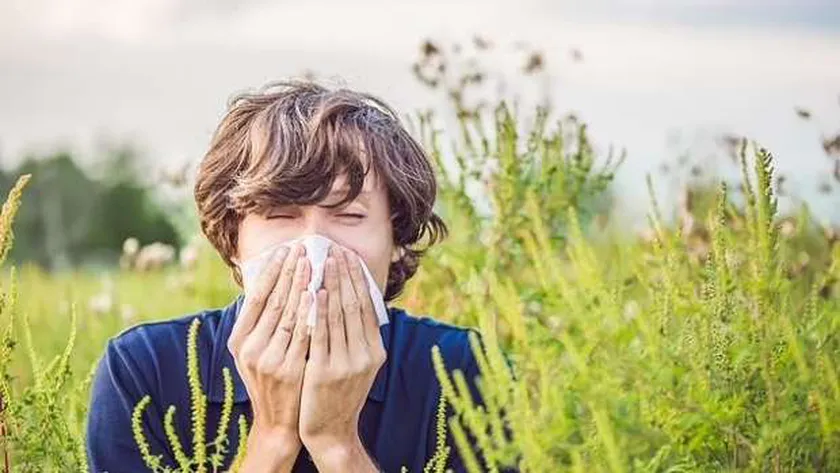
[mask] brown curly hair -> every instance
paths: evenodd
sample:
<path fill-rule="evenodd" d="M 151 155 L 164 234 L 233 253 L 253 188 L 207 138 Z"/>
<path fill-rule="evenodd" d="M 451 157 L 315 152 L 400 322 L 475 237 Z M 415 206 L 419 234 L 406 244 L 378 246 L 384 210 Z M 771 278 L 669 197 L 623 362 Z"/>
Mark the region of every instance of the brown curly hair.
<path fill-rule="evenodd" d="M 289 204 L 312 205 L 328 196 L 336 177 L 346 174 L 350 190 L 337 206 L 353 200 L 361 192 L 365 177 L 371 168 L 386 186 L 391 215 L 394 243 L 400 250 L 401 257 L 390 265 L 384 300 L 390 301 L 399 295 L 405 284 L 415 274 L 424 251 L 447 235 L 446 225 L 433 210 L 437 189 L 434 172 L 428 157 L 420 145 L 403 127 L 394 111 L 381 100 L 371 95 L 343 88 L 333 90 L 312 82 L 286 81 L 267 85 L 256 91 L 239 94 L 232 98 L 199 168 L 194 190 L 201 230 L 231 269 L 235 282 L 242 287 L 242 276 L 232 259 L 236 253 L 239 222 L 250 212 L 262 213 L 273 207 Z"/>

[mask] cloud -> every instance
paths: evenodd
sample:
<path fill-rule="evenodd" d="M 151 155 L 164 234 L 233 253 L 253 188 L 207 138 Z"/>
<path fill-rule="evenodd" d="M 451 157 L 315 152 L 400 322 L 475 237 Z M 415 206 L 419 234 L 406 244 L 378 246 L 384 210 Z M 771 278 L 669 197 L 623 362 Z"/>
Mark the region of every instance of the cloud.
<path fill-rule="evenodd" d="M 47 40 L 62 40 L 82 36 L 92 36 L 110 40 L 129 41 L 142 41 L 154 34 L 156 28 L 165 27 L 176 11 L 178 4 L 165 0 L 145 0 L 141 2 L 129 0 L 11 0 L 0 13 L 0 31 L 4 30 L 22 40 L 40 39 Z"/>
<path fill-rule="evenodd" d="M 670 23 L 710 26 L 794 26 L 840 32 L 840 11 L 835 0 L 603 0 L 582 3 L 576 0 L 461 0 L 445 2 L 441 0 L 406 0 L 402 1 L 364 0 L 349 2 L 338 0 L 319 0 L 304 2 L 253 0 L 234 2 L 219 0 L 6 0 L 0 3 L 0 38 L 63 40 L 79 37 L 94 37 L 117 42 L 139 43 L 166 40 L 173 36 L 195 35 L 207 38 L 210 27 L 234 41 L 273 36 L 285 37 L 306 35 L 300 25 L 312 27 L 332 40 L 332 32 L 363 28 L 367 30 L 413 30 L 422 25 L 439 24 L 443 30 L 476 27 L 498 19 L 515 21 L 525 13 L 552 21 L 565 20 L 604 23 Z"/>
<path fill-rule="evenodd" d="M 600 141 L 628 147 L 632 162 L 625 169 L 638 169 L 668 155 L 663 146 L 668 130 L 690 130 L 698 126 L 749 133 L 778 151 L 782 164 L 822 163 L 816 139 L 796 121 L 791 109 L 796 104 L 814 109 L 829 99 L 834 114 L 840 71 L 834 64 L 840 52 L 840 34 L 770 25 L 745 27 L 741 24 L 718 25 L 711 19 L 702 27 L 661 18 L 690 16 L 692 7 L 699 12 L 723 11 L 729 2 L 745 10 L 761 10 L 756 1 L 716 2 L 712 8 L 685 1 L 657 8 L 663 1 L 621 0 L 583 5 L 578 1 L 562 0 L 559 7 L 536 1 L 461 0 L 391 1 L 384 0 L 283 2 L 254 0 L 244 3 L 150 0 L 0 0 L 0 35 L 14 34 L 21 42 L 0 41 L 0 129 L 4 155 L 17 155 L 31 144 L 47 146 L 59 139 L 76 145 L 104 131 L 115 137 L 137 138 L 157 161 L 199 157 L 228 96 L 234 91 L 308 69 L 345 78 L 349 85 L 378 93 L 405 113 L 430 102 L 409 75 L 409 65 L 422 38 L 465 40 L 480 32 L 503 46 L 521 38 L 545 51 L 552 76 L 551 88 L 561 108 L 580 112 Z M 522 58 L 510 53 L 492 64 L 497 70 L 516 71 Z M 568 59 L 569 47 L 581 48 L 585 61 L 573 67 Z M 779 11 L 785 6 L 779 1 L 767 7 Z M 533 83 L 520 89 L 537 93 Z M 623 21 L 638 14 L 643 21 Z"/>

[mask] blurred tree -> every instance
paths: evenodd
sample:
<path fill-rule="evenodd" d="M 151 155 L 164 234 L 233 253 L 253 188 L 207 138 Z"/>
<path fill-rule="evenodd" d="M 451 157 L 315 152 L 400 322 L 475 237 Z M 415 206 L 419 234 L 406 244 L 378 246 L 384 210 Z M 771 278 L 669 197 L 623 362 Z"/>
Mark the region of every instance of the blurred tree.
<path fill-rule="evenodd" d="M 95 210 L 86 241 L 86 254 L 110 261 L 117 258 L 125 239 L 133 236 L 143 243 L 160 242 L 178 246 L 180 242 L 176 229 L 162 209 L 153 202 L 149 190 L 136 182 L 121 182 L 113 185 L 103 187 L 96 201 Z"/>
<path fill-rule="evenodd" d="M 22 204 L 15 226 L 17 240 L 11 254 L 13 261 L 32 261 L 48 268 L 62 268 L 70 266 L 79 255 L 78 250 L 85 236 L 95 196 L 91 192 L 96 186 L 76 164 L 69 153 L 61 151 L 41 159 L 31 156 L 24 160 L 17 169 L 12 172 L 9 181 L 22 174 L 33 174 L 25 200 Z"/>
<path fill-rule="evenodd" d="M 142 181 L 135 165 L 137 155 L 128 148 L 111 149 L 96 166 L 96 172 L 85 172 L 71 153 L 63 150 L 46 156 L 28 156 L 16 169 L 0 174 L 0 185 L 7 189 L 18 175 L 29 173 L 33 176 L 15 223 L 16 242 L 11 253 L 13 263 L 32 262 L 51 270 L 59 270 L 74 266 L 91 264 L 98 265 L 117 263 L 124 239 L 134 236 L 144 243 L 158 241 L 178 246 L 179 238 L 174 226 L 161 207 L 155 201 L 150 187 Z"/>

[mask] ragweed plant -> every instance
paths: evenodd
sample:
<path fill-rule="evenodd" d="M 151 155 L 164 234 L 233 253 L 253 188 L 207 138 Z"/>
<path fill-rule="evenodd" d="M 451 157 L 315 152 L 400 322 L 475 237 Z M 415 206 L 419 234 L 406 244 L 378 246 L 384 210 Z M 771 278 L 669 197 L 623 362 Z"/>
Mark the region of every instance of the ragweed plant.
<path fill-rule="evenodd" d="M 450 238 L 431 250 L 396 306 L 479 329 L 470 339 L 481 376 L 475 381 L 483 402 L 474 402 L 463 374 L 448 371 L 439 354 L 431 352 L 442 394 L 437 420 L 437 445 L 423 472 L 445 471 L 448 457 L 459 453 L 470 471 L 500 471 L 514 463 L 525 472 L 741 472 L 840 472 L 840 297 L 840 239 L 828 229 L 821 233 L 804 228 L 805 219 L 777 215 L 772 159 L 767 151 L 741 149 L 742 183 L 716 188 L 705 213 L 696 213 L 695 227 L 669 226 L 665 208 L 655 201 L 650 216 L 651 237 L 638 239 L 624 231 L 609 234 L 596 217 L 607 195 L 613 166 L 599 167 L 584 127 L 565 121 L 555 130 L 546 121 L 523 134 L 515 116 L 502 106 L 488 117 L 468 116 L 449 158 L 429 120 L 420 123 L 441 175 L 438 208 L 450 227 Z M 6 473 L 86 471 L 83 438 L 92 369 L 108 339 L 127 325 L 228 302 L 236 293 L 224 264 L 207 251 L 192 269 L 112 273 L 107 283 L 88 273 L 49 274 L 27 265 L 3 275 L 0 293 L 0 401 L 0 462 Z M 249 424 L 240 416 L 233 427 L 231 372 L 223 373 L 225 400 L 217 426 L 208 424 L 195 342 L 198 325 L 191 327 L 187 365 L 191 404 L 164 409 L 163 427 L 176 461 L 169 465 L 149 446 L 145 413 L 154 399 L 145 396 L 133 411 L 132 431 L 148 468 L 154 472 L 239 470 L 244 456 Z M 0 256 L 7 255 L 13 214 L 19 203 L 25 178 L 12 190 L 0 216 Z M 109 305 L 93 311 L 86 301 L 106 289 Z M 175 429 L 175 417 L 189 409 L 188 431 Z M 166 300 L 149 300 L 148 291 L 166 291 Z M 124 305 L 138 309 L 135 318 L 125 318 Z M 443 440 L 448 433 L 454 441 L 454 450 Z"/>
<path fill-rule="evenodd" d="M 20 326 L 15 326 L 15 316 L 19 310 L 17 294 L 18 288 L 16 273 L 12 268 L 7 286 L 0 293 L 0 316 L 6 320 L 0 352 L 0 431 L 3 453 L 3 467 L 5 471 L 27 472 L 82 471 L 87 470 L 80 419 L 86 406 L 78 393 L 87 389 L 88 377 L 74 387 L 70 362 L 76 339 L 76 310 L 70 309 L 71 328 L 62 351 L 45 364 L 33 348 L 28 313 L 24 312 Z M 13 242 L 12 221 L 21 202 L 23 189 L 30 177 L 26 175 L 21 177 L 11 190 L 0 214 L 0 264 L 4 260 Z M 16 386 L 14 377 L 9 369 L 19 335 L 15 333 L 17 327 L 22 331 L 31 370 L 31 383 L 22 387 Z"/>
<path fill-rule="evenodd" d="M 186 453 L 174 425 L 176 406 L 170 405 L 165 413 L 164 426 L 168 443 L 173 452 L 177 466 L 163 465 L 161 453 L 156 455 L 151 451 L 143 430 L 142 419 L 143 412 L 152 401 L 149 395 L 144 396 L 135 407 L 132 417 L 132 428 L 134 437 L 146 465 L 153 473 L 183 473 L 192 472 L 199 473 L 219 473 L 224 466 L 229 441 L 228 433 L 233 405 L 233 387 L 231 374 L 228 368 L 223 368 L 224 396 L 221 415 L 215 438 L 207 444 L 205 437 L 207 400 L 202 388 L 198 358 L 197 338 L 200 321 L 195 318 L 190 327 L 187 340 L 187 375 L 190 392 L 191 404 L 192 458 Z M 239 442 L 228 472 L 233 473 L 239 471 L 244 453 L 248 427 L 244 415 L 240 415 L 238 422 L 239 432 Z"/>
<path fill-rule="evenodd" d="M 478 319 L 486 343 L 472 342 L 481 373 L 479 384 L 486 406 L 474 406 L 459 374 L 449 377 L 440 365 L 438 372 L 445 397 L 456 408 L 450 424 L 470 472 L 493 471 L 514 457 L 523 471 L 607 471 L 612 472 L 707 471 L 840 471 L 840 389 L 836 360 L 840 358 L 838 301 L 824 296 L 838 276 L 840 246 L 833 247 L 830 265 L 820 269 L 808 297 L 800 298 L 782 269 L 776 202 L 772 187 L 773 161 L 767 150 L 757 149 L 749 161 L 745 145 L 742 155 L 745 225 L 736 231 L 726 224 L 742 214 L 730 203 L 726 187 L 721 185 L 716 206 L 708 216 L 711 250 L 703 261 L 690 256 L 679 230 L 666 229 L 656 204 L 650 219 L 656 235 L 651 245 L 636 242 L 608 252 L 591 242 L 572 207 L 567 214 L 568 238 L 560 245 L 551 236 L 543 217 L 533 204 L 524 206 L 532 224 L 521 230 L 523 250 L 530 260 L 511 275 L 486 270 L 483 261 L 455 261 L 484 278 L 484 284 L 462 284 L 462 311 Z M 506 345 L 517 376 L 511 376 L 499 346 Z M 473 443 L 463 442 L 466 433 L 476 437 Z M 498 333 L 506 325 L 504 340 Z"/>

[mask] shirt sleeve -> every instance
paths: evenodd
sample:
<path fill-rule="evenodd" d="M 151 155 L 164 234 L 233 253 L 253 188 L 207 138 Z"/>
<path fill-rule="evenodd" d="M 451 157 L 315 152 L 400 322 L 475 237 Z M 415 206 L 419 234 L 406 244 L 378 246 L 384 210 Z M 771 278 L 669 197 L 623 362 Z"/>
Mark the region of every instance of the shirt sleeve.
<path fill-rule="evenodd" d="M 135 407 L 146 394 L 151 394 L 150 386 L 137 362 L 132 358 L 125 342 L 114 338 L 109 342 L 103 355 L 99 362 L 93 379 L 86 429 L 86 448 L 89 470 L 94 473 L 146 473 L 154 471 L 144 460 L 132 431 L 132 414 Z M 150 402 L 144 410 L 140 424 L 152 456 L 159 456 L 160 466 L 174 466 L 171 452 L 164 441 L 163 414 L 155 402 Z"/>

